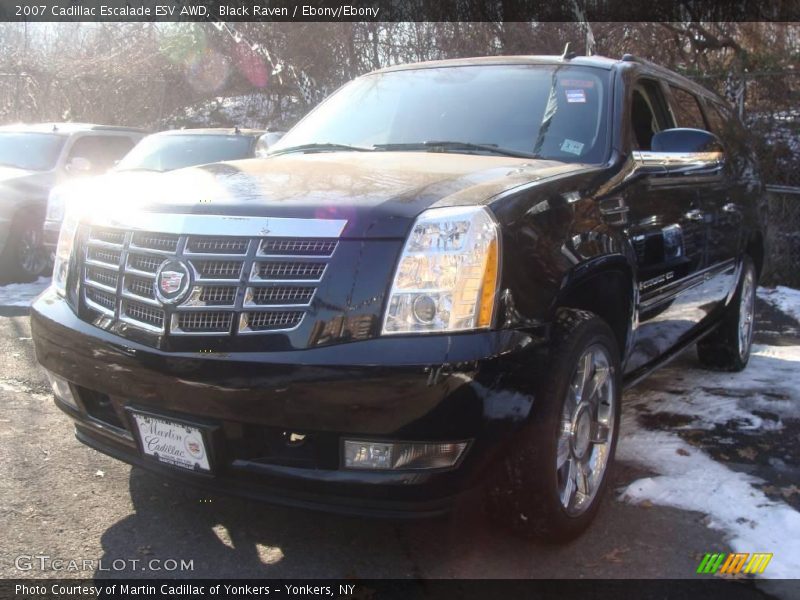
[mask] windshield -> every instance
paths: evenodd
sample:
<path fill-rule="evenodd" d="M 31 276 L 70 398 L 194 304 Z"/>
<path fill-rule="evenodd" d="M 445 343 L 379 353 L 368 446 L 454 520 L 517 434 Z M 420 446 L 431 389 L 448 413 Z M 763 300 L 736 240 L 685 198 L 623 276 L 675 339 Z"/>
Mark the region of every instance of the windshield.
<path fill-rule="evenodd" d="M 2 132 L 0 136 L 0 165 L 35 171 L 47 171 L 55 167 L 66 138 L 60 135 L 45 133 L 13 132 Z"/>
<path fill-rule="evenodd" d="M 590 68 L 544 65 L 490 65 L 419 69 L 370 75 L 356 80 L 343 87 L 304 119 L 270 150 L 274 153 L 309 144 L 340 144 L 363 149 L 414 150 L 424 149 L 453 152 L 487 152 L 475 146 L 486 146 L 521 154 L 570 162 L 602 162 L 606 155 L 607 71 Z"/>
<path fill-rule="evenodd" d="M 166 171 L 214 162 L 249 158 L 253 156 L 253 137 L 238 135 L 212 135 L 192 134 L 190 135 L 155 135 L 147 137 L 137 144 L 118 164 L 114 170 L 141 170 Z"/>

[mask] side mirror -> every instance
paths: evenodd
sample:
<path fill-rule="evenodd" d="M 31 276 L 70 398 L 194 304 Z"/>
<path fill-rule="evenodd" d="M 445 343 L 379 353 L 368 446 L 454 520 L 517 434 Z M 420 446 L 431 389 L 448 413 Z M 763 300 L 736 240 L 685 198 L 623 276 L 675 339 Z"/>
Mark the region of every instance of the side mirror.
<path fill-rule="evenodd" d="M 255 156 L 259 158 L 265 158 L 269 148 L 280 140 L 284 136 L 286 132 L 269 132 L 260 136 L 257 141 L 255 151 Z"/>
<path fill-rule="evenodd" d="M 712 175 L 719 174 L 725 162 L 724 150 L 720 141 L 714 134 L 704 130 L 685 128 L 676 128 L 659 132 L 652 137 L 651 150 L 633 152 L 633 157 L 638 169 L 653 173 L 697 175 Z"/>
<path fill-rule="evenodd" d="M 88 173 L 92 171 L 92 164 L 90 160 L 83 157 L 77 156 L 72 158 L 66 166 L 66 170 L 72 173 L 78 174 L 79 173 Z"/>

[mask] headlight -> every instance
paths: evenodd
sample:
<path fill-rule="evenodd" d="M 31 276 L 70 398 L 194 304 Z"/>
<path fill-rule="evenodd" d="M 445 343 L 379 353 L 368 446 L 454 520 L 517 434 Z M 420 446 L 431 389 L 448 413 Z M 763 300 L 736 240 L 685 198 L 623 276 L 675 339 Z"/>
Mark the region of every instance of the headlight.
<path fill-rule="evenodd" d="M 68 211 L 65 217 L 60 232 L 54 262 L 54 266 L 52 282 L 57 292 L 62 296 L 66 296 L 66 286 L 69 269 L 70 260 L 80 219 L 76 211 Z"/>
<path fill-rule="evenodd" d="M 46 215 L 46 220 L 59 222 L 63 220 L 65 209 L 65 199 L 64 195 L 57 192 L 58 191 L 54 191 L 49 194 Z"/>
<path fill-rule="evenodd" d="M 406 242 L 398 265 L 390 294 L 383 326 L 383 334 L 445 332 L 487 328 L 491 325 L 494 311 L 499 267 L 499 236 L 497 222 L 485 207 L 447 207 L 428 210 L 419 216 Z"/>

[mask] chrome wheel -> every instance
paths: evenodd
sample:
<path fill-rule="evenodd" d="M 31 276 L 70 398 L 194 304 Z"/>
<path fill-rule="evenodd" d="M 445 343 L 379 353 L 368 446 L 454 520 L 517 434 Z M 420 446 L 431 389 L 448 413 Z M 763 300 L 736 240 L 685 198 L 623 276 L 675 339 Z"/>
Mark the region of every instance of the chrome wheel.
<path fill-rule="evenodd" d="M 615 383 L 613 369 L 607 349 L 601 345 L 595 344 L 586 349 L 579 360 L 569 385 L 563 408 L 558 443 L 556 463 L 559 494 L 562 506 L 570 516 L 578 516 L 590 507 L 603 479 L 606 470 L 615 432 Z"/>
<path fill-rule="evenodd" d="M 749 355 L 753 335 L 754 327 L 755 287 L 755 280 L 752 268 L 747 268 L 744 273 L 740 298 L 738 333 L 739 358 L 743 360 Z"/>
<path fill-rule="evenodd" d="M 37 228 L 28 228 L 23 231 L 19 242 L 18 257 L 19 267 L 24 274 L 31 276 L 39 276 L 45 267 L 45 258 L 42 244 L 41 233 Z"/>

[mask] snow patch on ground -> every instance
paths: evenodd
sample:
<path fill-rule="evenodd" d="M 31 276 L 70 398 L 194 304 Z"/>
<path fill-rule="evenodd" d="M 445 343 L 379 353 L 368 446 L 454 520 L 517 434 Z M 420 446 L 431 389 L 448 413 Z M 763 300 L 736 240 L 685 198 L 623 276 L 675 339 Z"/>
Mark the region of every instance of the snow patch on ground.
<path fill-rule="evenodd" d="M 741 373 L 711 372 L 698 367 L 662 369 L 648 378 L 646 387 L 641 386 L 628 395 L 625 402 L 641 411 L 682 415 L 692 419 L 685 427 L 709 429 L 735 421 L 739 430 L 760 430 L 781 429 L 781 418 L 800 418 L 800 346 L 778 346 L 754 345 L 747 369 Z M 765 418 L 756 413 L 768 413 L 779 420 Z"/>
<path fill-rule="evenodd" d="M 769 578 L 794 578 L 800 570 L 800 514 L 784 503 L 773 501 L 752 485 L 760 481 L 746 474 L 732 471 L 671 433 L 645 430 L 636 423 L 635 417 L 623 423 L 618 453 L 619 459 L 640 464 L 659 473 L 659 475 L 638 480 L 630 484 L 622 493 L 622 499 L 637 504 L 646 500 L 656 504 L 705 513 L 708 517 L 707 526 L 727 533 L 732 550 L 738 552 L 772 552 L 774 556 L 763 576 Z"/>
<path fill-rule="evenodd" d="M 40 277 L 37 281 L 30 283 L 16 283 L 0 286 L 0 307 L 7 307 L 11 306 L 20 307 L 29 307 L 33 300 L 49 286 L 51 282 L 50 277 Z"/>
<path fill-rule="evenodd" d="M 767 302 L 782 312 L 790 316 L 800 323 L 800 290 L 795 289 L 783 286 L 777 286 L 773 288 L 760 287 L 758 290 L 758 297 Z"/>
<path fill-rule="evenodd" d="M 705 513 L 708 517 L 708 526 L 725 532 L 733 549 L 739 552 L 771 552 L 775 555 L 762 577 L 770 578 L 794 578 L 800 570 L 800 513 L 784 503 L 771 500 L 753 485 L 762 482 L 753 476 L 732 470 L 670 432 L 647 430 L 640 422 L 639 415 L 680 415 L 690 420 L 684 427 L 695 429 L 713 429 L 715 425 L 735 423 L 737 429 L 769 435 L 769 431 L 783 428 L 782 419 L 800 419 L 800 346 L 761 346 L 754 346 L 748 369 L 740 373 L 714 373 L 683 364 L 660 370 L 640 386 L 627 393 L 617 455 L 620 460 L 639 464 L 658 475 L 632 482 L 622 493 L 622 499 L 638 504 L 646 500 L 652 503 Z"/>

